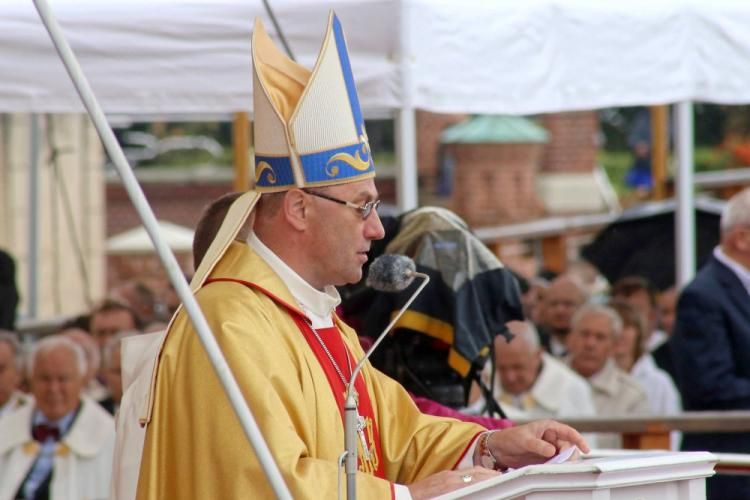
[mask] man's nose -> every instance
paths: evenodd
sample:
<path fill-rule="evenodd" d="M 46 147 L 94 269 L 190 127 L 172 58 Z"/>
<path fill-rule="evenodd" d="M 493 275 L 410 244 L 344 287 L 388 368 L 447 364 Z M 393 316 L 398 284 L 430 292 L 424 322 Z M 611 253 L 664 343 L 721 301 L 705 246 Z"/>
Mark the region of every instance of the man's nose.
<path fill-rule="evenodd" d="M 385 231 L 378 213 L 375 209 L 365 221 L 365 236 L 370 240 L 378 240 L 382 239 L 385 235 Z"/>

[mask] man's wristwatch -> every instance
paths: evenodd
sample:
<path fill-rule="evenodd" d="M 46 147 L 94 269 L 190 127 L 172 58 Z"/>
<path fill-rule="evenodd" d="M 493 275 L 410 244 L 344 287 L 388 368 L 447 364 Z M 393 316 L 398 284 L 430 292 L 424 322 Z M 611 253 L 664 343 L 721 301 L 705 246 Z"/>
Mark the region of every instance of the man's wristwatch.
<path fill-rule="evenodd" d="M 495 470 L 501 469 L 501 467 L 489 448 L 488 442 L 490 437 L 496 430 L 484 432 L 480 437 L 479 440 L 480 465 L 485 468 Z"/>

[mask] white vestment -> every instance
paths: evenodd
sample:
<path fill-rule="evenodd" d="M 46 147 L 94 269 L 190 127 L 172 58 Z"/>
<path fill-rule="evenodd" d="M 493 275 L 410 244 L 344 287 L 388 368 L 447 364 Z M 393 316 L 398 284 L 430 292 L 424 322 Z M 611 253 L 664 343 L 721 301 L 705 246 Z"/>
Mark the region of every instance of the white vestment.
<path fill-rule="evenodd" d="M 548 353 L 542 353 L 542 368 L 530 390 L 523 394 L 509 397 L 504 392 L 499 373 L 496 372 L 493 392 L 495 399 L 501 402 L 502 409 L 510 420 L 564 417 L 579 417 L 594 416 L 596 412 L 591 389 L 587 381 L 559 360 Z M 483 379 L 489 386 L 489 373 L 491 369 L 488 362 L 482 374 Z M 469 407 L 473 409 L 484 405 L 483 397 Z"/>
<path fill-rule="evenodd" d="M 599 416 L 606 416 L 619 417 L 631 415 L 648 415 L 652 414 L 647 395 L 637 380 L 619 368 L 611 357 L 601 370 L 588 379 L 593 391 L 595 405 Z M 620 434 L 608 433 L 599 433 L 596 438 L 600 448 L 612 448 L 617 449 L 622 448 L 622 440 Z"/>
<path fill-rule="evenodd" d="M 135 498 L 137 487 L 146 429 L 140 422 L 146 414 L 155 360 L 165 336 L 165 331 L 134 336 L 122 339 L 121 356 L 123 395 L 116 417 L 116 425 L 117 433 L 113 466 L 111 500 L 131 500 Z"/>
<path fill-rule="evenodd" d="M 493 394 L 508 418 L 512 420 L 528 420 L 544 418 L 577 417 L 594 417 L 596 413 L 591 387 L 587 381 L 553 355 L 543 352 L 541 370 L 529 391 L 519 395 L 511 395 L 504 392 L 499 372 L 495 372 L 495 379 L 493 387 Z M 480 398 L 467 408 L 467 413 L 474 414 L 481 412 L 485 405 L 484 397 Z M 482 373 L 482 379 L 489 386 L 491 366 L 487 363 Z M 591 448 L 598 446 L 595 434 L 585 434 L 584 436 Z"/>
<path fill-rule="evenodd" d="M 668 373 L 658 367 L 652 355 L 647 353 L 637 360 L 631 369 L 630 374 L 641 384 L 647 395 L 653 415 L 676 415 L 682 411 L 681 397 L 672 379 Z M 671 431 L 670 436 L 670 446 L 672 450 L 679 450 L 682 434 L 678 431 Z"/>
<path fill-rule="evenodd" d="M 115 437 L 114 424 L 111 416 L 94 401 L 87 398 L 82 398 L 80 410 L 67 433 L 59 441 L 54 455 L 52 480 L 50 486 L 50 500 L 83 499 L 108 499 Z M 32 418 L 35 406 L 28 404 L 5 416 L 0 422 L 0 500 L 13 499 L 18 491 L 36 459 L 41 447 L 31 436 Z"/>
<path fill-rule="evenodd" d="M 4 405 L 0 406 L 0 417 L 13 412 L 19 408 L 25 405 L 33 403 L 33 397 L 18 390 L 15 390 L 11 395 Z"/>

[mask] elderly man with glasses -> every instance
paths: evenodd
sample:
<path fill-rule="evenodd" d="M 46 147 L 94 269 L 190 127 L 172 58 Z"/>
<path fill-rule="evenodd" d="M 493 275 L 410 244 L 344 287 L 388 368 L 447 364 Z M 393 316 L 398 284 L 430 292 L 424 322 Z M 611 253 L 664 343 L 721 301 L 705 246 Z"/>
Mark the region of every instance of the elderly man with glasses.
<path fill-rule="evenodd" d="M 75 499 L 103 499 L 109 496 L 115 432 L 113 419 L 94 401 L 82 395 L 86 363 L 84 351 L 72 339 L 61 335 L 53 335 L 37 342 L 30 356 L 30 379 L 34 402 L 14 411 L 0 419 L 0 499 L 56 500 Z"/>

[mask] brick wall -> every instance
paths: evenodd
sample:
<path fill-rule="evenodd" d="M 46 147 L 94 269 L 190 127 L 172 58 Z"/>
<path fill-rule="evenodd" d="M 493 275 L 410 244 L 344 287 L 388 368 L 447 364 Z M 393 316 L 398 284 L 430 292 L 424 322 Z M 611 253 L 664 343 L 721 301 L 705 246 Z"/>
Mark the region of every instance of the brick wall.
<path fill-rule="evenodd" d="M 589 171 L 594 169 L 596 163 L 597 139 L 599 132 L 599 120 L 595 111 L 576 112 L 549 114 L 543 116 L 541 122 L 549 133 L 550 142 L 546 145 L 542 159 L 542 171 L 549 172 L 572 171 Z"/>
<path fill-rule="evenodd" d="M 135 280 L 141 282 L 153 290 L 157 296 L 162 296 L 168 288 L 168 277 L 158 257 L 154 254 L 145 254 L 141 255 L 107 255 L 107 290 L 111 290 L 124 283 Z M 175 256 L 181 269 L 186 275 L 191 276 L 193 272 L 193 264 L 191 252 L 178 252 Z"/>
<path fill-rule="evenodd" d="M 439 159 L 440 137 L 441 132 L 447 127 L 465 120 L 468 115 L 462 114 L 440 114 L 417 110 L 416 115 L 417 143 L 417 158 L 418 172 L 420 179 L 420 188 L 429 193 L 434 192 L 437 179 L 438 163 Z"/>
<path fill-rule="evenodd" d="M 536 195 L 535 180 L 543 146 L 535 144 L 498 144 L 476 145 L 453 144 L 447 146 L 447 150 L 455 157 L 456 161 L 451 208 L 468 222 L 471 227 L 493 225 L 505 222 L 526 220 L 541 215 L 542 206 Z"/>
<path fill-rule="evenodd" d="M 142 189 L 157 218 L 190 228 L 194 228 L 204 206 L 216 198 L 232 190 L 231 181 L 223 182 L 203 182 L 178 183 L 170 182 L 141 182 Z M 140 220 L 130 200 L 121 183 L 117 182 L 108 182 L 106 189 L 107 236 L 109 237 L 141 225 Z"/>

